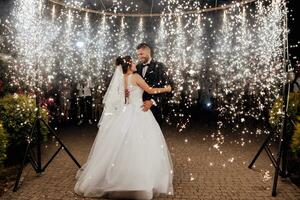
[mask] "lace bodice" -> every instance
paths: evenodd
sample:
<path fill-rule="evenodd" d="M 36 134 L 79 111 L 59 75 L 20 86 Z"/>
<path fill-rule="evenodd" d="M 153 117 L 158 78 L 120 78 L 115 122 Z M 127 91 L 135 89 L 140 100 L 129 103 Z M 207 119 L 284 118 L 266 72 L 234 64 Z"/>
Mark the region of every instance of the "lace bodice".
<path fill-rule="evenodd" d="M 137 84 L 132 83 L 132 77 L 133 75 L 132 74 L 128 76 L 128 85 L 129 93 L 128 104 L 132 104 L 141 106 L 143 103 L 142 97 L 143 95 L 143 91 L 144 93 L 143 89 L 136 85 Z"/>

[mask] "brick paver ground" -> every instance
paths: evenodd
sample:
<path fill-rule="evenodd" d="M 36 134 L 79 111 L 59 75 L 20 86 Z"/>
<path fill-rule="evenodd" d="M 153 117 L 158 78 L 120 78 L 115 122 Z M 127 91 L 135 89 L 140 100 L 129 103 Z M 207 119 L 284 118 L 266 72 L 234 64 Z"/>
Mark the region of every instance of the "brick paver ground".
<path fill-rule="evenodd" d="M 261 155 L 255 164 L 255 168 L 251 170 L 247 167 L 265 137 L 264 135 L 258 136 L 244 136 L 245 146 L 232 141 L 241 141 L 241 135 L 228 134 L 225 144 L 221 146 L 222 155 L 211 146 L 215 143 L 209 138 L 213 130 L 206 124 L 195 125 L 181 133 L 176 132 L 175 128 L 168 126 L 164 126 L 163 129 L 172 157 L 174 165 L 174 188 L 175 192 L 174 196 L 161 196 L 157 199 L 237 199 L 257 199 L 261 200 L 274 199 L 300 199 L 300 189 L 288 180 L 279 178 L 278 187 L 278 194 L 276 198 L 271 196 L 273 168 L 265 153 Z M 67 199 L 89 199 L 77 196 L 73 191 L 77 167 L 69 158 L 65 152 L 61 152 L 42 175 L 38 176 L 33 172 L 32 168 L 28 165 L 24 171 L 22 184 L 18 192 L 9 191 L 0 199 L 9 200 L 35 200 L 46 199 L 50 200 Z M 68 127 L 58 132 L 60 136 L 81 164 L 85 162 L 97 131 L 97 127 Z M 48 155 L 55 150 L 55 140 L 46 147 L 44 155 Z"/>

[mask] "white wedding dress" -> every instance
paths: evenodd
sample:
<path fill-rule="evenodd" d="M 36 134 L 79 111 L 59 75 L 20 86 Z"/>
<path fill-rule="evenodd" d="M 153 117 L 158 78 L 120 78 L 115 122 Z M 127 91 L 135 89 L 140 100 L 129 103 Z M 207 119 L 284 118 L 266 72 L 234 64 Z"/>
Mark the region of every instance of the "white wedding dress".
<path fill-rule="evenodd" d="M 124 104 L 122 111 L 108 120 L 104 121 L 100 127 L 86 164 L 77 172 L 77 182 L 74 189 L 77 194 L 87 197 L 96 197 L 107 196 L 110 198 L 151 199 L 155 196 L 162 194 L 173 195 L 173 187 L 172 183 L 173 177 L 173 168 L 171 158 L 162 132 L 151 111 L 143 112 L 141 107 L 143 104 L 142 96 L 143 90 L 139 87 L 131 82 L 132 74 L 128 78 L 128 87 L 130 91 L 128 104 Z"/>

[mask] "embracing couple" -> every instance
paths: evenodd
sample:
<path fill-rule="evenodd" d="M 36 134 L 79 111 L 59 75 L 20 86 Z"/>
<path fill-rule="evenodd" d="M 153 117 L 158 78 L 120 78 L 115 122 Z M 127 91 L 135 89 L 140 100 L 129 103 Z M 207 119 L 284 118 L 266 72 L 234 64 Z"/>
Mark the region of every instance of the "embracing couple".
<path fill-rule="evenodd" d="M 136 65 L 130 56 L 120 57 L 116 59 L 116 68 L 108 89 L 104 97 L 104 109 L 98 125 L 99 130 L 86 163 L 76 174 L 77 181 L 74 189 L 77 194 L 89 197 L 100 197 L 134 199 L 150 199 L 161 194 L 173 195 L 173 167 L 169 151 L 163 135 L 159 125 L 162 121 L 161 105 L 164 99 L 164 93 L 172 92 L 169 83 L 169 79 L 164 65 L 152 59 L 151 54 L 152 50 L 147 43 L 142 43 L 137 46 L 137 53 L 140 63 Z"/>

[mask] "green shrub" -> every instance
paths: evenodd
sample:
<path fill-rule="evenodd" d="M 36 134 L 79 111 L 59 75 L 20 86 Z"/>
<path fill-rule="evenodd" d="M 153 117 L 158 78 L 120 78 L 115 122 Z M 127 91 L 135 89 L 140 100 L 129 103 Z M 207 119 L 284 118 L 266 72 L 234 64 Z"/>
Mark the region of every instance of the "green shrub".
<path fill-rule="evenodd" d="M 287 157 L 288 161 L 288 164 L 287 169 L 290 175 L 291 179 L 295 184 L 299 184 L 300 182 L 300 173 L 299 169 L 300 159 L 300 124 L 298 121 L 296 125 L 296 131 L 294 125 L 292 124 L 290 120 L 288 120 L 287 127 L 287 134 L 290 147 L 287 152 L 289 152 Z M 272 127 L 278 131 L 281 131 L 283 119 L 283 115 L 284 113 L 282 109 L 283 104 L 283 100 L 284 99 L 280 98 L 275 101 L 275 102 L 272 108 L 269 113 L 270 115 L 269 122 Z M 288 114 L 292 120 L 295 120 L 299 115 L 300 117 L 300 93 L 291 93 L 290 96 L 289 101 Z"/>
<path fill-rule="evenodd" d="M 10 83 L 11 81 L 8 64 L 4 62 L 0 59 L 0 97 L 2 97 L 6 94 L 11 91 L 15 91 L 16 90 L 16 86 L 12 86 Z"/>
<path fill-rule="evenodd" d="M 292 141 L 291 146 L 292 152 L 296 153 L 296 155 L 300 155 L 300 115 L 298 118 L 298 122 L 296 124 L 295 131 L 292 137 Z"/>
<path fill-rule="evenodd" d="M 283 102 L 282 97 L 277 99 L 276 100 L 273 105 L 269 113 L 269 122 L 271 126 L 272 127 L 278 130 L 281 126 L 282 125 L 282 121 L 283 109 L 282 111 Z"/>
<path fill-rule="evenodd" d="M 28 137 L 32 128 L 36 114 L 36 104 L 34 96 L 27 95 L 9 94 L 0 99 L 0 120 L 2 121 L 4 130 L 6 131 L 8 138 L 8 159 L 18 159 L 16 158 L 9 158 L 16 155 L 12 155 L 17 153 L 21 154 L 23 150 L 19 147 L 26 145 Z M 48 132 L 46 126 L 41 123 L 41 132 L 45 140 Z M 47 112 L 45 109 L 41 109 L 40 115 L 47 123 Z M 10 153 L 12 148 L 14 152 Z M 32 138 L 34 143 L 35 139 L 36 138 Z"/>
<path fill-rule="evenodd" d="M 7 134 L 5 130 L 2 125 L 1 120 L 0 122 L 0 165 L 2 164 L 5 159 L 6 161 L 7 154 L 6 156 L 6 151 L 8 142 L 7 138 Z"/>
<path fill-rule="evenodd" d="M 283 99 L 284 98 L 280 97 L 275 102 L 272 108 L 269 113 L 270 117 L 269 118 L 269 122 L 271 126 L 279 131 L 282 126 L 283 118 L 284 111 L 282 110 L 283 106 Z M 293 119 L 297 118 L 295 117 L 299 115 L 300 115 L 300 93 L 290 93 L 289 100 L 288 115 Z M 288 133 L 291 135 L 294 129 L 293 125 L 288 120 Z"/>

